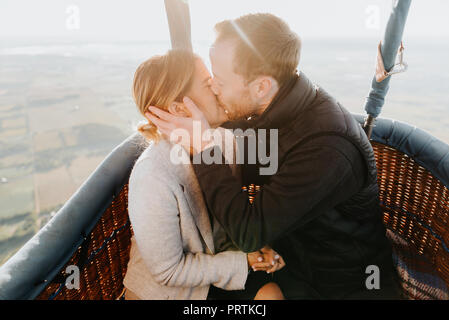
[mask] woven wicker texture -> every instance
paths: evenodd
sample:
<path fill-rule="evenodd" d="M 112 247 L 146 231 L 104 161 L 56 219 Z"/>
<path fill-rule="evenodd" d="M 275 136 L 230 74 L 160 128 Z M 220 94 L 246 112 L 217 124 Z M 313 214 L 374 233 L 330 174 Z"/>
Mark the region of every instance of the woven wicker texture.
<path fill-rule="evenodd" d="M 128 186 L 125 185 L 119 194 L 112 202 L 83 244 L 77 250 L 66 265 L 77 265 L 80 270 L 80 289 L 67 289 L 65 285 L 65 266 L 58 275 L 36 299 L 75 300 L 111 300 L 119 298 L 123 291 L 123 280 L 126 273 L 131 243 L 132 229 L 129 222 L 127 207 Z"/>
<path fill-rule="evenodd" d="M 387 146 L 373 142 L 378 169 L 378 180 L 381 206 L 384 212 L 384 221 L 388 229 L 388 234 L 393 243 L 395 258 L 402 281 L 405 295 L 415 299 L 446 299 L 449 286 L 449 251 L 447 247 L 449 243 L 449 190 L 427 171 L 416 163 L 410 157 Z M 127 211 L 127 200 L 128 186 L 125 185 L 119 195 L 115 198 L 85 242 L 75 253 L 66 265 L 78 265 L 80 269 L 80 290 L 68 289 L 64 286 L 65 267 L 37 298 L 40 299 L 119 299 L 123 292 L 123 279 L 126 273 L 132 232 Z M 256 193 L 261 189 L 257 186 L 251 185 L 242 189 L 248 193 L 250 202 L 252 202 Z"/>
<path fill-rule="evenodd" d="M 385 145 L 373 142 L 373 146 L 377 163 L 380 203 L 384 213 L 384 222 L 389 231 L 389 236 L 392 241 L 395 255 L 404 263 L 398 267 L 398 269 L 406 295 L 410 298 L 446 298 L 444 294 L 434 294 L 433 292 L 441 281 L 445 286 L 442 290 L 447 292 L 449 285 L 449 251 L 447 246 L 449 242 L 449 190 L 429 172 L 415 162 L 412 158 Z"/>

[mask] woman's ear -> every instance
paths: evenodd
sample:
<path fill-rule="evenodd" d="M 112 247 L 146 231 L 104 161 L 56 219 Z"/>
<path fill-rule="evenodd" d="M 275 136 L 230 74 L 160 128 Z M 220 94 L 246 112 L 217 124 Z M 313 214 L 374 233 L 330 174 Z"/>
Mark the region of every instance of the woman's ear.
<path fill-rule="evenodd" d="M 179 116 L 186 117 L 188 116 L 188 112 L 187 114 L 186 109 L 183 103 L 177 102 L 172 102 L 169 106 L 168 108 L 168 112 L 174 115 Z"/>

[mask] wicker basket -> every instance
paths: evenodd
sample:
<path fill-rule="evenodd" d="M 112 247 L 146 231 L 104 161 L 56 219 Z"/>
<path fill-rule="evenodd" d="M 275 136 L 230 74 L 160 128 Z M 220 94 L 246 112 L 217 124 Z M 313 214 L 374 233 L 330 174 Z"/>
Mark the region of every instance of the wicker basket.
<path fill-rule="evenodd" d="M 80 269 L 80 290 L 68 289 L 65 285 L 65 267 L 36 299 L 77 300 L 113 300 L 121 297 L 123 292 L 123 280 L 126 273 L 131 244 L 132 228 L 129 220 L 127 208 L 128 185 L 125 185 L 102 216 L 92 231 L 86 238 L 82 246 L 79 247 L 66 265 L 77 265 Z"/>
<path fill-rule="evenodd" d="M 384 213 L 384 222 L 388 230 L 388 234 L 392 242 L 398 270 L 405 293 L 409 298 L 418 299 L 448 299 L 449 279 L 449 251 L 447 246 L 449 242 L 449 190 L 428 171 L 419 165 L 410 157 L 388 146 L 379 143 L 373 142 L 378 172 L 378 179 L 380 203 Z"/>
<path fill-rule="evenodd" d="M 447 246 L 449 242 L 449 190 L 436 178 L 406 155 L 388 146 L 373 142 L 378 169 L 378 182 L 380 190 L 380 199 L 389 236 L 393 243 L 394 252 L 405 295 L 415 299 L 446 299 L 449 286 L 449 251 Z M 125 185 L 104 214 L 84 243 L 75 253 L 66 265 L 79 265 L 81 276 L 79 290 L 67 289 L 64 284 L 66 276 L 62 270 L 38 297 L 38 299 L 119 299 L 123 293 L 123 279 L 126 273 L 132 232 L 127 210 L 128 185 Z M 427 275 L 424 282 L 420 280 L 419 275 Z"/>

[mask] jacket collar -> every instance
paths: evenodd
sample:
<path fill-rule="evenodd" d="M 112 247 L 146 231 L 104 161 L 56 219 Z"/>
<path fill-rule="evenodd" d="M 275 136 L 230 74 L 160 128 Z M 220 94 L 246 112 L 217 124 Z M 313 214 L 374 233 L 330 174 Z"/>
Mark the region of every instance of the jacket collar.
<path fill-rule="evenodd" d="M 200 186 L 192 167 L 189 154 L 181 147 L 176 145 L 176 153 L 186 162 L 173 165 L 169 157 L 174 144 L 164 139 L 158 142 L 158 147 L 162 148 L 161 153 L 165 158 L 161 161 L 167 163 L 168 167 L 167 169 L 173 174 L 173 179 L 179 184 L 183 191 L 184 196 L 190 208 L 194 221 L 207 247 L 213 255 L 215 251 L 211 222 Z"/>
<path fill-rule="evenodd" d="M 194 172 L 192 166 L 188 166 L 188 174 L 190 177 L 183 182 L 183 189 L 186 201 L 187 201 L 191 210 L 194 219 L 200 233 L 206 245 L 211 253 L 215 255 L 214 238 L 213 240 L 212 224 L 199 184 L 197 180 Z"/>
<path fill-rule="evenodd" d="M 298 117 L 314 100 L 317 94 L 317 89 L 302 71 L 299 75 L 296 74 L 289 82 L 284 85 L 264 112 L 264 113 L 257 117 L 253 117 L 250 121 L 251 127 L 264 128 L 279 128 L 284 126 Z"/>

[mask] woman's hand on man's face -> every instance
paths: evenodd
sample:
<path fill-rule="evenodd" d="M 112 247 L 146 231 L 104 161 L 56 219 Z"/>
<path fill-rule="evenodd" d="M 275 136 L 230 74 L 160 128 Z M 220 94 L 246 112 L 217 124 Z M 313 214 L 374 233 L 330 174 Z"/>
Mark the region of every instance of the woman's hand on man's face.
<path fill-rule="evenodd" d="M 206 131 L 211 129 L 209 124 L 203 113 L 198 108 L 192 100 L 187 97 L 183 99 L 184 104 L 192 116 L 193 117 L 182 117 L 173 115 L 157 107 L 152 106 L 148 107 L 150 112 L 145 113 L 146 118 L 156 125 L 161 133 L 165 135 L 175 142 L 179 142 L 179 138 L 184 137 L 186 133 L 190 139 L 180 139 L 180 142 L 185 149 L 190 151 L 192 146 L 195 153 L 200 153 L 212 141 L 203 141 L 203 136 Z"/>
<path fill-rule="evenodd" d="M 254 252 L 248 254 L 248 263 L 251 268 L 255 271 L 265 271 L 268 273 L 272 273 L 281 269 L 286 265 L 285 262 L 281 256 L 269 246 L 265 246 L 265 247 L 258 251 Z"/>

